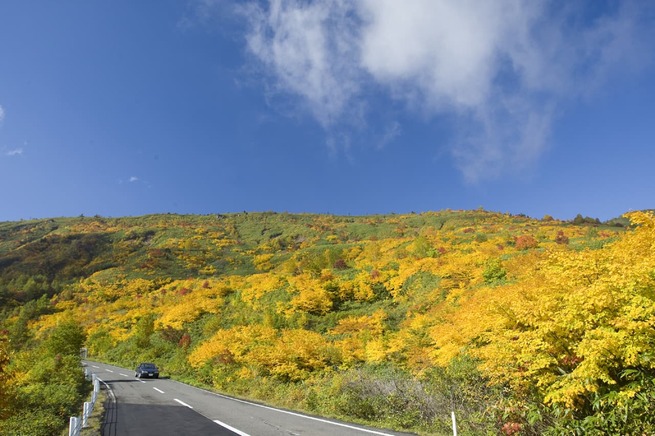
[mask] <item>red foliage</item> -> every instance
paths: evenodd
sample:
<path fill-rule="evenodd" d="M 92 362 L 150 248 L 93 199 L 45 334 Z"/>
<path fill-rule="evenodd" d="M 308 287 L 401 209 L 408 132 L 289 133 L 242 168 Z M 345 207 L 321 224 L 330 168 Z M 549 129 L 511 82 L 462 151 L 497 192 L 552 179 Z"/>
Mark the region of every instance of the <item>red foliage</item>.
<path fill-rule="evenodd" d="M 348 268 L 348 266 L 345 260 L 343 259 L 337 259 L 334 264 L 333 267 L 338 270 L 343 270 Z"/>
<path fill-rule="evenodd" d="M 566 245 L 569 243 L 569 239 L 564 233 L 562 230 L 559 230 L 555 239 L 555 242 L 559 244 L 563 244 Z"/>
<path fill-rule="evenodd" d="M 565 356 L 562 360 L 563 364 L 568 366 L 573 367 L 580 363 L 583 359 L 580 357 L 576 355 L 571 355 L 573 356 Z"/>
<path fill-rule="evenodd" d="M 521 430 L 522 426 L 520 423 L 514 422 L 507 422 L 502 426 L 501 431 L 503 434 L 508 435 L 513 435 L 519 433 Z"/>
<path fill-rule="evenodd" d="M 236 361 L 234 357 L 233 353 L 228 350 L 225 350 L 219 354 L 215 357 L 215 359 L 218 363 L 225 364 L 234 364 Z"/>
<path fill-rule="evenodd" d="M 178 343 L 179 346 L 185 349 L 186 349 L 190 346 L 191 342 L 191 338 L 189 334 L 188 333 L 184 333 L 180 339 Z"/>
<path fill-rule="evenodd" d="M 524 250 L 537 247 L 538 243 L 534 237 L 530 235 L 523 235 L 515 237 L 515 247 L 520 250 Z"/>
<path fill-rule="evenodd" d="M 156 248 L 154 249 L 150 249 L 147 254 L 149 258 L 163 258 L 166 256 L 166 252 L 165 251 L 161 249 Z"/>

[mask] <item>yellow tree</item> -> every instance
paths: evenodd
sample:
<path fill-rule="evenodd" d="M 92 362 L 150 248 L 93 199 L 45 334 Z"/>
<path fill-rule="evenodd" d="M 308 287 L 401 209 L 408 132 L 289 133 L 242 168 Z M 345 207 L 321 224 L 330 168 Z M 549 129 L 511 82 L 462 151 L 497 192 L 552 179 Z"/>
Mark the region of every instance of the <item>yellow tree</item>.
<path fill-rule="evenodd" d="M 302 329 L 290 329 L 280 331 L 279 337 L 273 342 L 262 347 L 249 355 L 247 361 L 258 365 L 264 370 L 264 374 L 268 374 L 284 381 L 296 381 L 305 380 L 315 373 L 328 371 L 334 365 L 339 364 L 340 358 L 337 349 L 333 346 L 319 333 Z"/>
<path fill-rule="evenodd" d="M 326 288 L 324 283 L 319 279 L 313 278 L 309 273 L 304 273 L 288 279 L 292 291 L 295 295 L 290 303 L 291 307 L 291 312 L 300 311 L 314 314 L 323 315 L 329 312 L 333 307 L 333 296 Z"/>
<path fill-rule="evenodd" d="M 230 364 L 237 363 L 242 364 L 249 360 L 248 357 L 252 351 L 268 345 L 274 343 L 277 337 L 277 332 L 274 328 L 258 325 L 251 325 L 249 326 L 240 326 L 229 329 L 220 330 L 212 337 L 208 340 L 204 342 L 191 353 L 188 359 L 192 366 L 199 367 L 210 362 L 226 363 Z"/>
<path fill-rule="evenodd" d="M 382 360 L 386 355 L 381 347 L 382 335 L 385 329 L 384 322 L 387 316 L 384 310 L 380 309 L 371 315 L 366 315 L 358 317 L 350 317 L 340 320 L 336 326 L 329 332 L 335 339 L 335 346 L 341 350 L 344 362 L 351 364 L 362 362 L 369 360 L 376 361 Z"/>
<path fill-rule="evenodd" d="M 519 393 L 536 389 L 546 403 L 572 412 L 580 418 L 602 410 L 626 410 L 634 407 L 636 399 L 642 399 L 642 410 L 654 395 L 655 352 L 655 218 L 652 214 L 634 213 L 629 217 L 637 227 L 617 241 L 601 249 L 580 251 L 554 250 L 534 266 L 531 272 L 519 282 L 508 286 L 482 290 L 469 300 L 445 323 L 432 329 L 432 336 L 438 347 L 433 356 L 443 362 L 467 346 L 469 352 L 482 359 L 482 367 L 497 383 L 507 383 Z"/>

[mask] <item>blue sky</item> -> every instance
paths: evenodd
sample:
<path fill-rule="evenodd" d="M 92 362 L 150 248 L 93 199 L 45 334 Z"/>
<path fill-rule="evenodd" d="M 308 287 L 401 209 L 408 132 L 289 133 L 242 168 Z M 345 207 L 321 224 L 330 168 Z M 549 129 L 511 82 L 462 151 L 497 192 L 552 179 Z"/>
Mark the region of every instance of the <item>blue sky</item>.
<path fill-rule="evenodd" d="M 569 219 L 579 213 L 606 220 L 636 209 L 655 208 L 655 9 L 651 1 L 463 1 L 403 0 L 230 2 L 217 0 L 72 0 L 62 1 L 1 1 L 0 7 L 0 221 L 77 215 L 130 216 L 154 213 L 217 213 L 247 211 L 309 212 L 353 215 L 484 208 L 488 210 Z"/>

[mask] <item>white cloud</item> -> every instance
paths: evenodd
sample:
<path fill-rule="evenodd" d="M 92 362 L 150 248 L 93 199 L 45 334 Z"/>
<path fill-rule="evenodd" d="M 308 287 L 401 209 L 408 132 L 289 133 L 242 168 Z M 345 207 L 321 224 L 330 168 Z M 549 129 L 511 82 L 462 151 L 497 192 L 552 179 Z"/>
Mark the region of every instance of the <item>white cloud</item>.
<path fill-rule="evenodd" d="M 466 108 L 483 103 L 488 96 L 498 59 L 499 49 L 512 31 L 523 20 L 524 14 L 516 13 L 509 3 L 502 5 L 492 2 L 418 0 L 403 2 L 392 0 L 367 0 L 362 3 L 360 12 L 368 18 L 364 23 L 362 35 L 362 66 L 380 82 L 395 87 L 399 86 L 421 91 L 430 104 L 438 108 L 445 105 Z"/>
<path fill-rule="evenodd" d="M 233 2 L 230 0 L 191 0 L 189 3 L 189 8 L 177 23 L 178 28 L 184 30 L 195 27 L 199 24 L 207 26 L 216 26 L 219 30 L 224 23 L 224 18 L 233 16 Z"/>
<path fill-rule="evenodd" d="M 139 181 L 139 178 L 135 176 L 131 176 L 129 179 L 130 184 L 131 183 Z"/>
<path fill-rule="evenodd" d="M 388 125 L 385 130 L 383 134 L 381 139 L 378 144 L 378 148 L 382 148 L 400 136 L 402 132 L 402 128 L 399 122 L 394 121 Z"/>
<path fill-rule="evenodd" d="M 346 121 L 359 117 L 367 102 L 366 97 L 371 90 L 386 90 L 392 97 L 429 116 L 454 115 L 459 127 L 450 153 L 467 180 L 472 182 L 500 175 L 510 170 L 528 167 L 546 150 L 554 114 L 560 101 L 591 93 L 609 77 L 627 66 L 639 65 L 653 34 L 651 27 L 640 18 L 640 3 L 622 2 L 608 8 L 603 15 L 592 16 L 594 7 L 579 3 L 569 5 L 525 0 L 483 1 L 471 0 L 363 0 L 356 2 L 324 0 L 309 2 L 297 0 L 271 0 L 266 8 L 252 3 L 241 10 L 249 22 L 248 48 L 272 80 L 274 94 L 295 95 L 326 129 L 332 131 Z"/>
<path fill-rule="evenodd" d="M 10 157 L 19 156 L 23 154 L 24 152 L 23 148 L 17 148 L 15 149 L 9 150 L 5 152 L 5 155 Z"/>
<path fill-rule="evenodd" d="M 15 157 L 20 156 L 24 153 L 24 149 L 22 147 L 10 149 L 3 147 L 1 148 L 0 149 L 0 154 L 1 154 L 8 157 Z M 4 108 L 0 105 L 0 124 L 2 123 L 5 117 L 5 112 Z"/>
<path fill-rule="evenodd" d="M 301 96 L 314 116 L 326 128 L 340 119 L 344 112 L 348 111 L 347 105 L 358 91 L 360 70 L 357 66 L 358 50 L 353 43 L 356 39 L 356 22 L 350 14 L 352 6 L 346 1 L 312 2 L 272 0 L 267 9 L 252 5 L 241 10 L 249 19 L 251 30 L 247 38 L 248 48 L 273 74 L 275 81 L 273 85 L 274 90 L 288 92 Z"/>

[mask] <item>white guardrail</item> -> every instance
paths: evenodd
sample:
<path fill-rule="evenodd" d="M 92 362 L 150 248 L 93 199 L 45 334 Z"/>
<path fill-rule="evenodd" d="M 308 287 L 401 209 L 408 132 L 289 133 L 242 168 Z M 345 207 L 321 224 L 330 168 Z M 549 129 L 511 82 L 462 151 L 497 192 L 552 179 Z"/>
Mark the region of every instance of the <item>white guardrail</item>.
<path fill-rule="evenodd" d="M 90 402 L 85 402 L 84 405 L 82 416 L 78 417 L 70 417 L 69 426 L 69 436 L 79 436 L 82 428 L 88 427 L 88 419 L 92 412 L 100 389 L 99 380 L 95 374 L 90 374 L 93 382 L 93 390 L 92 397 Z M 86 378 L 89 378 L 89 370 L 85 366 L 84 370 Z"/>

